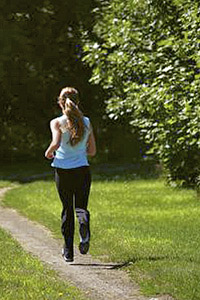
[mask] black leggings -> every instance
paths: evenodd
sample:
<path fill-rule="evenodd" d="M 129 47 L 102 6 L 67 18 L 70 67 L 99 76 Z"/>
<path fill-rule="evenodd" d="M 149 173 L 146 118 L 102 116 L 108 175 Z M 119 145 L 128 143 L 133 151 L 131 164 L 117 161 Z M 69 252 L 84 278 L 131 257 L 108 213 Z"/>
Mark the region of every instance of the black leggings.
<path fill-rule="evenodd" d="M 61 215 L 61 231 L 65 241 L 65 246 L 72 255 L 73 253 L 74 227 L 74 206 L 79 223 L 80 242 L 89 242 L 90 236 L 90 230 L 89 221 L 90 217 L 88 209 L 87 211 L 89 192 L 90 194 L 91 179 L 90 168 L 87 166 L 71 169 L 65 169 L 55 168 L 55 177 L 56 185 L 63 207 Z"/>

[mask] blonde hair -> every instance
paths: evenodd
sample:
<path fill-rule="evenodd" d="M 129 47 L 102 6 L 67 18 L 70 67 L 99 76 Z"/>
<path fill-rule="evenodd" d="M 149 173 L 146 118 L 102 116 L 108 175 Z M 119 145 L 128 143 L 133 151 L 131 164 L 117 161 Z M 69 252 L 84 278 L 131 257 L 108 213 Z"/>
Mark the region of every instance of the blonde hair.
<path fill-rule="evenodd" d="M 61 107 L 63 112 L 67 117 L 68 122 L 66 126 L 70 133 L 70 143 L 73 147 L 74 146 L 80 142 L 83 137 L 84 133 L 84 129 L 83 115 L 79 108 L 78 109 L 79 99 L 79 94 L 77 90 L 75 88 L 71 87 L 66 87 L 61 90 L 58 100 L 59 98 L 59 103 Z"/>

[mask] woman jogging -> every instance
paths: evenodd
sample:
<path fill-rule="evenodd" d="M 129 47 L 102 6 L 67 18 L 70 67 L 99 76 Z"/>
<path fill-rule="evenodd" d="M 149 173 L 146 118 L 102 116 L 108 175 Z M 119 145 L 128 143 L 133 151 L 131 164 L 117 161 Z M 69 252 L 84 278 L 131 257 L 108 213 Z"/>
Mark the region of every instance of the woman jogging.
<path fill-rule="evenodd" d="M 62 116 L 51 120 L 50 125 L 52 136 L 52 140 L 48 148 L 45 153 L 45 157 L 49 159 L 53 159 L 52 165 L 55 169 L 55 177 L 56 185 L 63 207 L 61 217 L 61 231 L 64 238 L 64 246 L 62 252 L 65 261 L 72 262 L 74 255 L 74 249 L 73 245 L 74 239 L 74 206 L 79 223 L 80 242 L 79 249 L 81 254 L 85 254 L 89 251 L 90 233 L 90 215 L 87 209 L 91 182 L 91 177 L 87 155 L 94 156 L 96 153 L 96 149 L 95 140 L 91 124 L 89 119 L 83 115 L 78 106 L 79 100 L 78 92 L 75 88 L 67 87 L 62 89 L 58 99 L 58 102 L 63 114 Z"/>

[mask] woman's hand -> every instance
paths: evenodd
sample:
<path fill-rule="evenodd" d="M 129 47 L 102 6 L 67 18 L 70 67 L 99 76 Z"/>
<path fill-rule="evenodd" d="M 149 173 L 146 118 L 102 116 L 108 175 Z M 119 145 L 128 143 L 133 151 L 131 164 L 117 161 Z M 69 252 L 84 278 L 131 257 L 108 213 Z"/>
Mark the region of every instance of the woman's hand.
<path fill-rule="evenodd" d="M 45 153 L 45 157 L 48 159 L 53 159 L 54 157 L 54 156 L 53 152 L 51 152 L 47 150 Z"/>

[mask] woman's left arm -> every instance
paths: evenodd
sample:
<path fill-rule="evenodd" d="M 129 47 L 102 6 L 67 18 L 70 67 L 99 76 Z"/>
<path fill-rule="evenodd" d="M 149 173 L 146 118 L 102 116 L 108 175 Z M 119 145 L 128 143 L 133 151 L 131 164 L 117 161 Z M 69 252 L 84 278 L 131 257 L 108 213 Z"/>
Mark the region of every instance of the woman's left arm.
<path fill-rule="evenodd" d="M 61 135 L 60 126 L 60 125 L 57 119 L 53 119 L 50 123 L 50 126 L 52 134 L 52 140 L 48 148 L 45 153 L 45 157 L 49 159 L 52 159 L 54 156 L 54 151 L 57 150 L 60 144 Z"/>
<path fill-rule="evenodd" d="M 96 143 L 92 127 L 91 123 L 90 126 L 90 133 L 88 138 L 87 147 L 87 155 L 91 156 L 95 156 L 96 154 Z"/>

